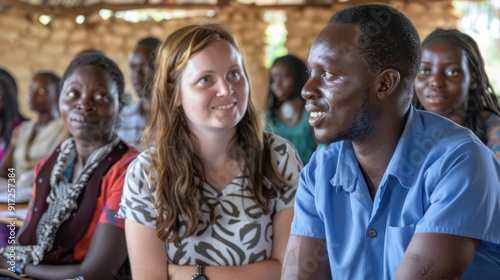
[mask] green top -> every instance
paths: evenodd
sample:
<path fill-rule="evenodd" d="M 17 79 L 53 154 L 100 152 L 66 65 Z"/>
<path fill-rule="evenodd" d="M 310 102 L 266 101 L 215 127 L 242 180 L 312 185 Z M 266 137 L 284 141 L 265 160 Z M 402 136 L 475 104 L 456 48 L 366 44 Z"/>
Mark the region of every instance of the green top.
<path fill-rule="evenodd" d="M 316 143 L 314 137 L 313 130 L 308 121 L 309 119 L 309 112 L 304 111 L 300 120 L 299 123 L 294 126 L 289 126 L 282 121 L 279 117 L 275 117 L 274 122 L 271 117 L 271 112 L 269 109 L 266 114 L 266 130 L 270 131 L 290 141 L 296 148 L 301 159 L 304 164 L 308 163 L 311 156 L 316 149 Z"/>

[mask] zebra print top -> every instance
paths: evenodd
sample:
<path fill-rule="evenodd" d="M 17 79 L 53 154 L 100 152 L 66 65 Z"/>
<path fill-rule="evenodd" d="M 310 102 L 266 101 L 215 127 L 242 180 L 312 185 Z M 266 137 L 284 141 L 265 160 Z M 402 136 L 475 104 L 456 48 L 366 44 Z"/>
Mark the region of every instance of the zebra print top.
<path fill-rule="evenodd" d="M 215 216 L 217 220 L 211 224 L 209 220 L 209 212 L 208 207 L 200 202 L 201 214 L 199 225 L 196 233 L 189 237 L 181 239 L 180 246 L 167 242 L 166 249 L 169 263 L 181 265 L 191 265 L 202 264 L 214 266 L 232 266 L 249 264 L 269 259 L 271 255 L 272 243 L 272 219 L 277 212 L 293 206 L 302 163 L 296 150 L 290 142 L 276 135 L 271 135 L 270 140 L 273 157 L 276 161 L 279 172 L 290 180 L 292 187 L 283 194 L 273 198 L 270 202 L 271 213 L 265 215 L 250 195 L 250 187 L 244 174 L 237 175 L 220 193 L 203 181 L 203 194 L 210 204 L 215 206 Z M 155 193 L 155 188 L 148 183 L 146 170 L 150 167 L 150 160 L 147 152 L 142 152 L 135 161 L 130 164 L 125 181 L 118 217 L 131 220 L 150 227 L 155 227 L 155 221 L 151 218 L 158 215 L 153 205 Z"/>

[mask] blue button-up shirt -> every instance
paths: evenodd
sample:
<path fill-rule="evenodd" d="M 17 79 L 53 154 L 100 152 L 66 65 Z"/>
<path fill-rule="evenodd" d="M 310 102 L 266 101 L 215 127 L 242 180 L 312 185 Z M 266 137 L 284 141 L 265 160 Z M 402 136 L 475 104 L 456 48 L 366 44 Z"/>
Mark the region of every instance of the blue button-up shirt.
<path fill-rule="evenodd" d="M 402 135 L 373 201 L 355 156 L 351 142 L 343 141 L 328 145 L 316 152 L 307 166 L 302 170 L 299 188 L 296 195 L 295 213 L 291 234 L 326 239 L 331 271 L 334 279 L 393 279 L 407 247 L 414 233 L 427 232 L 464 236 L 482 240 L 475 257 L 464 278 L 469 279 L 500 279 L 500 163 L 492 152 L 469 131 L 439 116 L 412 108 Z"/>

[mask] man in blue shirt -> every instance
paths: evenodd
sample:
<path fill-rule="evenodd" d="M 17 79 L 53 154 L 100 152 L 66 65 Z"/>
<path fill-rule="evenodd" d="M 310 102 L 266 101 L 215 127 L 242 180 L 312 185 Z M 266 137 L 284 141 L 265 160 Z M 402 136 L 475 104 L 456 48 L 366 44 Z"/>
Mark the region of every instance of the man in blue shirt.
<path fill-rule="evenodd" d="M 326 146 L 316 152 L 302 172 L 296 198 L 294 218 L 281 279 L 500 279 L 500 163 L 486 146 L 468 130 L 432 113 L 415 110 L 411 105 L 413 83 L 420 63 L 421 53 L 419 37 L 411 22 L 402 14 L 387 5 L 360 5 L 343 10 L 334 15 L 315 39 L 308 60 L 311 75 L 301 94 L 306 100 L 305 108 L 310 114 L 309 124 L 314 128 L 315 137 Z"/>

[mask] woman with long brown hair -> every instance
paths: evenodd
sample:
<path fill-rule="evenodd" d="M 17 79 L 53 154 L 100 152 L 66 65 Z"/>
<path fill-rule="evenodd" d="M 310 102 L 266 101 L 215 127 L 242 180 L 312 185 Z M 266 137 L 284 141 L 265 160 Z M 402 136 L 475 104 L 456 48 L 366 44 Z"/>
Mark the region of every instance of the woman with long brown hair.
<path fill-rule="evenodd" d="M 281 137 L 264 132 L 250 92 L 248 79 L 241 54 L 233 37 L 219 25 L 192 25 L 177 30 L 166 39 L 159 48 L 155 66 L 156 70 L 152 92 L 152 116 L 145 132 L 147 148 L 131 165 L 127 173 L 119 216 L 125 217 L 127 245 L 134 279 L 203 279 L 279 279 L 282 261 L 293 215 L 294 197 L 302 165 L 292 144 Z"/>

